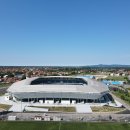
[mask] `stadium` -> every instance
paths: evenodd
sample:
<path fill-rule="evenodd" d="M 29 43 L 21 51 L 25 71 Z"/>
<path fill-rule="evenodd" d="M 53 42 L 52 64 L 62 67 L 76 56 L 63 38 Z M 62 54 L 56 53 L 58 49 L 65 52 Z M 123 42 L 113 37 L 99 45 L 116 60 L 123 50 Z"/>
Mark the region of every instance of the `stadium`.
<path fill-rule="evenodd" d="M 109 90 L 107 86 L 104 84 L 95 80 L 83 77 L 55 76 L 49 76 L 45 77 L 36 77 L 30 78 L 20 81 L 17 82 L 11 85 L 8 89 L 9 98 L 12 100 L 26 102 L 31 102 L 31 101 L 35 102 L 39 102 L 51 104 L 59 103 L 62 104 L 68 104 L 87 103 L 105 103 L 109 102 L 113 100 L 112 96 L 109 94 Z"/>

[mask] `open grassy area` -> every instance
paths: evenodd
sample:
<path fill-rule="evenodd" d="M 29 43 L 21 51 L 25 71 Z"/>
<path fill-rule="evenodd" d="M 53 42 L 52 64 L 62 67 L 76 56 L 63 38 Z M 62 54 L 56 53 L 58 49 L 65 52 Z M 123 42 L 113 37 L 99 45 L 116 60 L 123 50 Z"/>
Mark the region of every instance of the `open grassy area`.
<path fill-rule="evenodd" d="M 0 96 L 4 96 L 5 94 L 4 93 L 0 93 Z"/>
<path fill-rule="evenodd" d="M 118 112 L 124 110 L 126 109 L 124 108 L 116 108 L 108 106 L 95 106 L 97 107 L 94 106 L 90 108 L 93 110 L 91 111 L 96 112 Z"/>
<path fill-rule="evenodd" d="M 125 76 L 109 76 L 105 79 L 108 80 L 112 80 L 119 81 L 123 81 L 127 82 L 127 77 Z"/>
<path fill-rule="evenodd" d="M 11 86 L 11 83 L 0 83 L 0 87 L 7 87 Z"/>
<path fill-rule="evenodd" d="M 60 124 L 60 122 L 0 122 L 0 130 L 57 130 L 59 129 L 59 125 L 61 126 L 60 128 L 60 130 L 129 130 L 130 128 L 130 124 L 116 123 L 88 123 L 71 122 L 61 122 L 61 125 Z"/>
<path fill-rule="evenodd" d="M 9 108 L 12 106 L 10 105 L 0 104 L 0 108 L 2 109 L 9 110 Z"/>
<path fill-rule="evenodd" d="M 127 88 L 127 90 L 130 90 L 130 88 Z"/>
<path fill-rule="evenodd" d="M 69 112 L 76 112 L 75 107 L 49 107 L 49 111 L 56 111 Z"/>
<path fill-rule="evenodd" d="M 48 111 L 59 112 L 76 112 L 76 111 L 75 107 L 46 107 L 42 106 L 44 107 L 40 106 L 36 106 L 39 108 L 48 108 L 50 110 Z"/>
<path fill-rule="evenodd" d="M 123 100 L 128 104 L 130 104 L 130 93 L 126 93 L 122 91 L 114 91 L 116 92 L 113 91 L 112 93 Z"/>

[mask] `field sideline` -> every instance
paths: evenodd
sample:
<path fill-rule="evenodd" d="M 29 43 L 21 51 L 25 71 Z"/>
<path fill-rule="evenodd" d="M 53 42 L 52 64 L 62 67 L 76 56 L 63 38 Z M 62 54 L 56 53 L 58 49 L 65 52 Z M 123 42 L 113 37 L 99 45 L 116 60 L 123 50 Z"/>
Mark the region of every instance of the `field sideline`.
<path fill-rule="evenodd" d="M 88 123 L 72 122 L 61 122 L 61 125 L 60 122 L 38 122 L 34 121 L 30 122 L 29 120 L 29 122 L 25 121 L 19 121 L 15 122 L 1 121 L 0 124 L 0 130 L 58 130 L 60 125 L 60 130 L 126 130 L 130 129 L 130 124 L 120 123 L 103 123 L 105 122 L 99 123 Z"/>

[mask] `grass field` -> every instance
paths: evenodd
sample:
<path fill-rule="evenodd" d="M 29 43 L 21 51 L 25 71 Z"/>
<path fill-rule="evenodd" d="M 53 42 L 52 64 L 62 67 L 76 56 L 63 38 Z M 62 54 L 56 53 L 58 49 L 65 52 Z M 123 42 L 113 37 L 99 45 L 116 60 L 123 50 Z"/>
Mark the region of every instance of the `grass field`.
<path fill-rule="evenodd" d="M 125 110 L 125 108 L 118 108 L 107 106 L 94 106 L 90 108 L 93 110 L 91 111 L 96 112 L 117 112 Z"/>
<path fill-rule="evenodd" d="M 11 83 L 0 83 L 0 87 L 7 87 L 11 86 Z"/>
<path fill-rule="evenodd" d="M 130 124 L 114 123 L 86 123 L 70 122 L 61 122 L 61 125 L 60 124 L 60 122 L 0 122 L 0 130 L 59 130 L 59 125 L 60 127 L 60 130 L 129 130 L 130 128 Z"/>
<path fill-rule="evenodd" d="M 121 91 L 116 91 L 114 92 L 115 91 L 111 92 L 116 96 L 120 98 L 126 102 L 126 103 L 130 105 L 130 93 L 127 93 L 127 94 Z"/>
<path fill-rule="evenodd" d="M 108 80 L 110 80 L 123 81 L 127 82 L 127 77 L 125 76 L 109 76 L 105 79 Z"/>
<path fill-rule="evenodd" d="M 44 106 L 46 107 L 42 106 L 31 106 L 33 107 L 44 108 L 48 108 L 50 112 L 51 111 L 58 112 L 56 111 L 61 112 L 76 112 L 76 111 L 75 107 L 48 107 Z"/>
<path fill-rule="evenodd" d="M 49 107 L 49 111 L 56 111 L 69 112 L 76 112 L 76 111 L 75 107 Z"/>
<path fill-rule="evenodd" d="M 11 106 L 12 105 L 0 104 L 0 108 L 7 110 L 9 110 L 9 109 Z"/>

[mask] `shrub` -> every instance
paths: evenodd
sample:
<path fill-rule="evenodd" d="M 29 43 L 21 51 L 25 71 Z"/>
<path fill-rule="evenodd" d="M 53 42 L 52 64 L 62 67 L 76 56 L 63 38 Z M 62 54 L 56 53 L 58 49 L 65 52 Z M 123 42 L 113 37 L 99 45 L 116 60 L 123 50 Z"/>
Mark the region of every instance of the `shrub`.
<path fill-rule="evenodd" d="M 121 95 L 121 99 L 124 100 L 125 100 L 125 96 L 123 95 Z"/>

